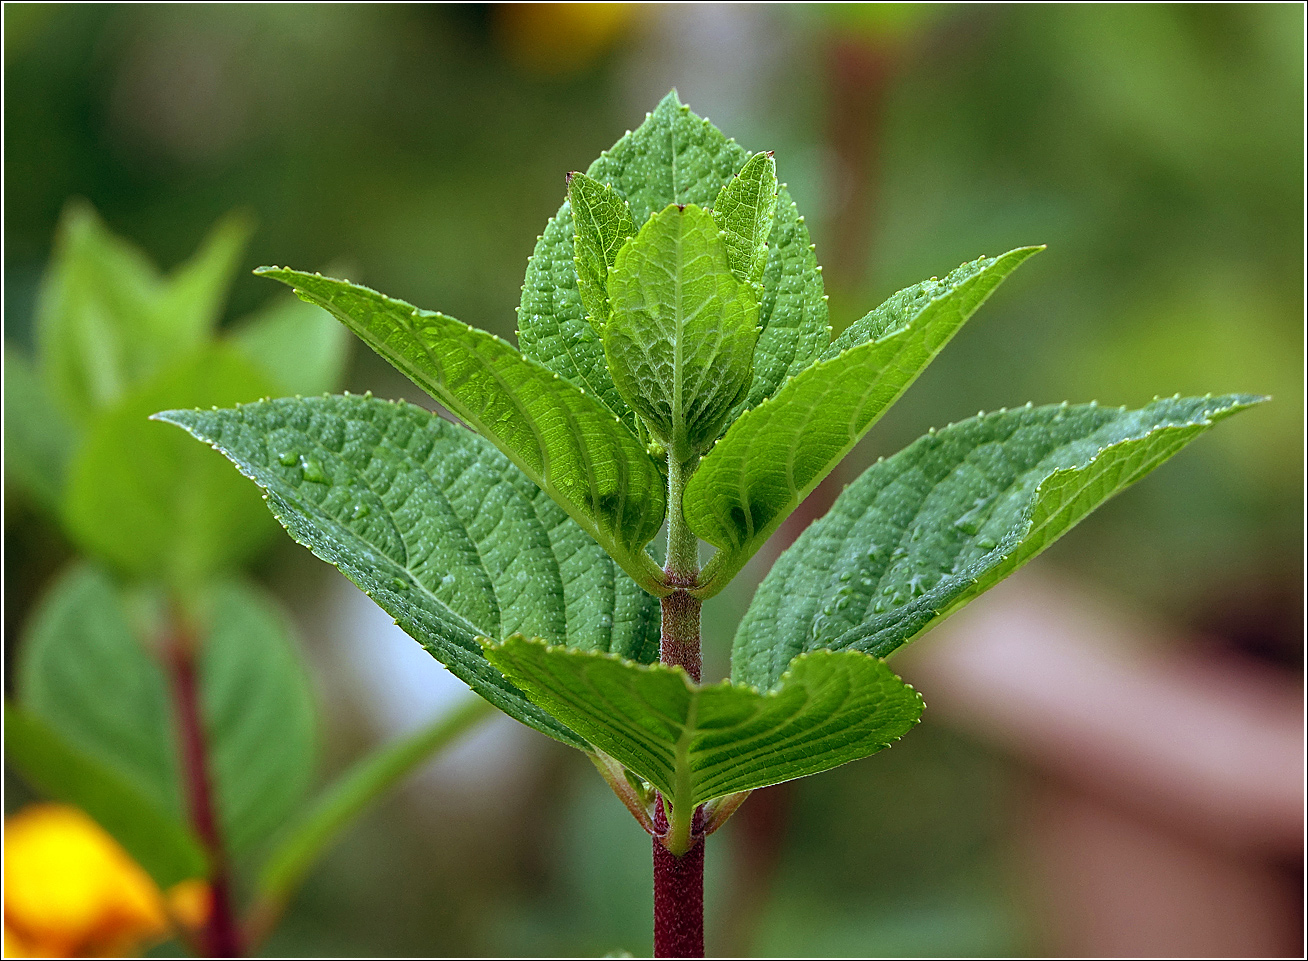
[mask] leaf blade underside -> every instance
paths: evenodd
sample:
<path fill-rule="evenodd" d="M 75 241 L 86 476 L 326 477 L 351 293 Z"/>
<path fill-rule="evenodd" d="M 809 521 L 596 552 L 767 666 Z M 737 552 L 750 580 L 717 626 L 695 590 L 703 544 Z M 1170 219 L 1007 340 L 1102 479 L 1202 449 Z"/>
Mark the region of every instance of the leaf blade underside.
<path fill-rule="evenodd" d="M 920 696 L 877 659 L 855 652 L 815 652 L 796 660 L 774 688 L 765 692 L 728 682 L 701 686 L 690 682 L 684 671 L 659 664 L 639 665 L 614 657 L 559 649 L 516 635 L 500 643 L 486 643 L 487 658 L 542 705 L 586 736 L 594 745 L 658 788 L 668 802 L 682 807 L 808 775 L 872 754 L 898 739 L 916 723 L 923 707 Z"/>

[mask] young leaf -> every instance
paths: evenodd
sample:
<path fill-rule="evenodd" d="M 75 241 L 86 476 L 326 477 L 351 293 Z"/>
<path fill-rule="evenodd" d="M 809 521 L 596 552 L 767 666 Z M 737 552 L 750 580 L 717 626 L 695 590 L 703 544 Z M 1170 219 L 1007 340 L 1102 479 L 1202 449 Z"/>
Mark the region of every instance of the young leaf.
<path fill-rule="evenodd" d="M 348 396 L 265 401 L 231 410 L 168 412 L 159 416 L 218 448 L 267 493 L 269 507 L 296 540 L 336 567 L 395 618 L 398 624 L 476 691 L 510 715 L 566 743 L 584 747 L 580 738 L 535 706 L 487 663 L 475 638 L 525 631 L 574 647 L 612 652 L 643 661 L 658 657 L 657 601 L 640 590 L 564 512 L 487 441 L 418 407 Z"/>
<path fill-rule="evenodd" d="M 815 365 L 791 378 L 776 395 L 736 420 L 719 443 L 709 452 L 688 484 L 684 500 L 685 517 L 693 532 L 719 549 L 702 575 L 703 597 L 718 592 L 895 401 L 1009 273 L 1040 248 L 1030 247 L 963 265 L 941 282 L 931 281 L 898 293 L 847 331 Z"/>
<path fill-rule="evenodd" d="M 325 393 L 337 389 L 343 376 L 352 340 L 349 331 L 327 312 L 285 292 L 268 308 L 245 320 L 227 340 L 255 365 L 265 371 L 270 382 L 277 385 L 276 393 L 309 396 Z"/>
<path fill-rule="evenodd" d="M 580 173 L 569 174 L 568 196 L 572 211 L 576 237 L 575 261 L 577 268 L 578 290 L 590 324 L 601 332 L 609 316 L 609 299 L 607 291 L 608 270 L 614 265 L 619 248 L 636 232 L 628 205 L 612 188 Z"/>
<path fill-rule="evenodd" d="M 669 94 L 635 131 L 628 133 L 589 167 L 587 176 L 613 187 L 627 199 L 637 227 L 671 203 L 710 206 L 722 188 L 744 165 L 751 154 L 680 102 L 675 91 Z M 519 342 L 523 352 L 595 396 L 635 427 L 632 414 L 614 387 L 606 369 L 599 335 L 587 322 L 578 292 L 571 207 L 566 202 L 547 226 L 529 261 L 519 315 Z M 830 341 L 823 287 L 808 232 L 785 186 L 781 186 L 771 233 L 758 324 L 762 328 L 755 353 L 753 378 L 748 395 L 737 408 L 753 407 L 774 392 L 785 379 L 810 365 Z"/>
<path fill-rule="evenodd" d="M 809 527 L 766 576 L 738 630 L 733 649 L 732 680 L 762 687 L 775 683 L 795 655 L 820 649 L 859 650 L 883 658 L 1030 560 L 1106 499 L 1138 480 L 1220 420 L 1265 399 L 1247 395 L 1232 396 L 1159 400 L 1140 410 L 1061 405 L 985 414 L 929 434 L 869 469 L 843 492 L 827 515 Z"/>
<path fill-rule="evenodd" d="M 664 593 L 659 568 L 643 549 L 662 526 L 666 500 L 662 473 L 635 435 L 599 402 L 494 336 L 437 313 L 423 311 L 359 285 L 287 269 L 261 268 L 257 273 L 282 281 L 341 320 L 370 346 L 507 455 L 536 484 L 542 488 L 640 584 L 653 593 Z"/>
<path fill-rule="evenodd" d="M 730 409 L 741 399 L 750 382 L 757 331 L 758 303 L 752 291 L 731 273 L 727 251 L 711 213 L 693 205 L 668 207 L 651 218 L 632 241 L 622 248 L 608 280 L 611 314 L 602 334 L 609 369 L 620 394 L 681 463 L 700 453 L 719 436 Z"/>
<path fill-rule="evenodd" d="M 24 356 L 6 344 L 4 348 L 4 461 L 6 474 L 20 485 L 40 505 L 53 513 L 58 512 L 66 481 L 68 462 L 78 442 L 78 434 L 61 409 L 48 394 L 44 383 Z"/>
<path fill-rule="evenodd" d="M 161 425 L 149 423 L 148 415 L 169 406 L 231 404 L 267 395 L 270 386 L 261 374 L 228 346 L 214 345 L 131 392 L 92 420 L 70 465 L 63 516 L 69 533 L 85 551 L 137 576 L 166 579 L 175 586 L 194 587 L 214 574 L 234 567 L 262 548 L 277 528 L 269 522 L 256 491 L 233 475 L 221 458 Z"/>
<path fill-rule="evenodd" d="M 724 231 L 729 263 L 737 278 L 752 285 L 761 284 L 767 259 L 767 242 L 776 214 L 778 187 L 773 156 L 770 152 L 757 154 L 750 158 L 737 176 L 724 185 L 713 205 L 713 218 L 720 230 Z"/>
<path fill-rule="evenodd" d="M 903 735 L 915 724 L 923 708 L 920 696 L 891 672 L 879 659 L 856 652 L 818 651 L 796 659 L 774 685 L 762 690 L 727 682 L 698 686 L 682 670 L 657 664 L 641 666 L 619 658 L 565 650 L 514 635 L 500 644 L 486 643 L 488 659 L 551 714 L 563 720 L 601 750 L 653 784 L 678 813 L 715 798 L 813 774 L 879 751 Z"/>
<path fill-rule="evenodd" d="M 118 587 L 100 569 L 81 564 L 60 578 L 34 614 L 19 648 L 17 688 L 21 704 L 74 751 L 111 771 L 165 815 L 181 820 L 184 810 L 179 780 L 171 700 L 163 670 L 138 635 Z"/>
<path fill-rule="evenodd" d="M 43 795 L 78 806 L 110 833 L 162 888 L 207 874 L 206 859 L 199 842 L 173 812 L 165 813 L 149 798 L 117 773 L 71 745 L 39 717 L 6 701 L 4 708 L 4 760 Z"/>
<path fill-rule="evenodd" d="M 316 746 L 316 713 L 310 682 L 285 615 L 257 590 L 235 581 L 217 587 L 205 620 L 206 631 L 198 665 L 201 698 L 209 751 L 208 765 L 217 791 L 217 805 L 224 845 L 238 857 L 258 845 L 287 821 L 304 799 L 313 774 Z"/>
<path fill-rule="evenodd" d="M 136 248 L 111 234 L 88 205 L 77 201 L 65 209 L 51 264 L 43 283 L 37 307 L 36 328 L 38 364 L 49 388 L 73 418 L 84 418 L 96 410 L 114 403 L 135 385 L 155 375 L 203 344 L 217 321 L 251 228 L 244 218 L 229 217 L 217 225 L 195 256 L 165 279 Z"/>

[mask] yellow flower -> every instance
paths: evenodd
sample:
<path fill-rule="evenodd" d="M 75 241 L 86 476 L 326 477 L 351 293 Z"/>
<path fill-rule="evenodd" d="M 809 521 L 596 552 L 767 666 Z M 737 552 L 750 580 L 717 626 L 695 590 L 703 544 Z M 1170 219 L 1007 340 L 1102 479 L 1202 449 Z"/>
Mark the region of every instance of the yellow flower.
<path fill-rule="evenodd" d="M 4 957 L 100 956 L 135 955 L 145 946 L 165 939 L 177 924 L 189 929 L 202 925 L 209 912 L 209 887 L 201 880 L 184 881 L 164 895 L 144 870 L 99 825 L 77 808 L 61 804 L 36 804 L 6 819 L 4 837 Z"/>

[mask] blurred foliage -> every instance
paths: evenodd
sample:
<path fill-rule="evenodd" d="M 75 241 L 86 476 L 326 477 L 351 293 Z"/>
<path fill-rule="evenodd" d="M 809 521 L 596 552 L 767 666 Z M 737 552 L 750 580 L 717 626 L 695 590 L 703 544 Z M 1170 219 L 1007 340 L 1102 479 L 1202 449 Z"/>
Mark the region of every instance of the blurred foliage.
<path fill-rule="evenodd" d="M 1235 641 L 1286 665 L 1301 652 L 1303 10 L 1296 5 L 1006 6 L 923 8 L 849 4 L 828 7 L 668 6 L 563 31 L 488 6 L 5 6 L 5 286 L 7 413 L 10 346 L 30 352 L 38 291 L 66 199 L 86 196 L 116 232 L 139 240 L 150 259 L 174 268 L 227 210 L 249 206 L 259 218 L 220 324 L 230 329 L 268 296 L 247 270 L 261 263 L 322 264 L 348 256 L 363 282 L 508 336 L 526 256 L 564 194 L 563 173 L 583 165 L 670 87 L 753 149 L 777 149 L 780 174 L 805 210 L 823 262 L 853 242 L 858 266 L 830 279 L 833 320 L 847 323 L 895 289 L 969 259 L 1036 240 L 1050 247 L 940 358 L 855 455 L 868 460 L 981 408 L 1068 399 L 1140 406 L 1155 393 L 1266 392 L 1275 400 L 1103 509 L 1047 560 L 1084 573 L 1144 605 L 1203 629 L 1227 624 Z M 896 749 L 795 788 L 793 818 L 755 950 L 941 954 L 1020 951 L 1030 942 L 1003 866 L 1004 828 L 1021 810 L 976 801 L 1012 791 L 1012 771 L 932 728 L 929 722 Z M 555 767 L 502 817 L 434 828 L 417 794 L 374 814 L 310 885 L 273 945 L 279 953 L 474 953 L 554 944 L 561 950 L 639 949 L 647 935 L 635 876 L 582 898 L 580 876 L 648 844 L 632 825 L 610 840 L 600 818 L 623 824 L 628 815 L 609 800 L 556 835 L 540 830 L 583 789 L 604 792 L 588 765 Z M 53 493 L 20 495 L 6 482 L 6 642 L 70 549 L 36 507 Z M 867 153 L 841 160 L 833 122 L 851 76 L 865 76 L 878 107 Z M 753 588 L 744 578 L 705 610 L 711 667 Z M 71 455 L 56 421 L 36 435 L 29 475 L 42 476 Z M 409 388 L 361 351 L 346 382 L 393 397 Z M 836 228 L 849 205 L 843 162 L 872 199 L 854 232 Z M 855 49 L 879 67 L 864 74 L 838 73 L 836 52 Z M 863 805 L 849 833 L 831 831 L 829 813 Z M 828 942 L 795 942 L 800 923 L 829 933 Z M 735 838 L 708 854 L 730 864 Z M 582 31 L 584 56 L 563 50 Z M 309 392 L 284 376 L 276 390 Z"/>

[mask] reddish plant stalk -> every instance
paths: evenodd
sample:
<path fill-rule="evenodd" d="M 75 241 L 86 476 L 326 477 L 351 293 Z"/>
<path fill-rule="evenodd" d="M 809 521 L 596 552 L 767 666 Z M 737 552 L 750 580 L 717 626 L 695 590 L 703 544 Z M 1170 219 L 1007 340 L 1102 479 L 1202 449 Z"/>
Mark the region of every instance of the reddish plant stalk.
<path fill-rule="evenodd" d="M 216 815 L 215 797 L 208 767 L 207 743 L 202 718 L 195 660 L 196 648 L 195 637 L 178 619 L 164 651 L 170 671 L 179 732 L 180 748 L 187 798 L 192 824 L 209 857 L 211 902 L 210 916 L 201 934 L 201 948 L 211 957 L 239 957 L 243 953 L 239 925 L 234 913 L 229 872 Z"/>
<path fill-rule="evenodd" d="M 679 858 L 666 849 L 658 836 L 653 837 L 654 893 L 654 956 L 661 958 L 704 958 L 703 882 L 705 839 L 695 830 L 692 835 L 696 838 L 690 850 Z M 660 834 L 668 832 L 668 823 L 661 797 L 656 805 L 655 827 Z M 697 829 L 702 818 L 697 811 L 695 820 Z"/>

